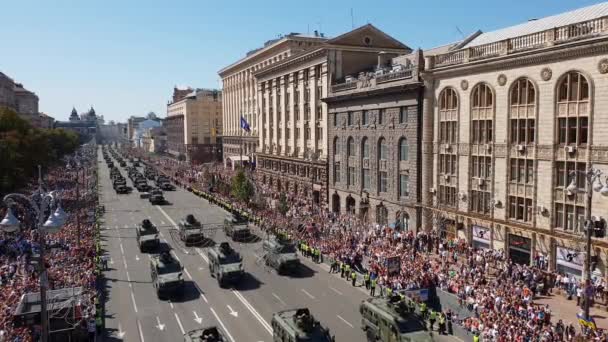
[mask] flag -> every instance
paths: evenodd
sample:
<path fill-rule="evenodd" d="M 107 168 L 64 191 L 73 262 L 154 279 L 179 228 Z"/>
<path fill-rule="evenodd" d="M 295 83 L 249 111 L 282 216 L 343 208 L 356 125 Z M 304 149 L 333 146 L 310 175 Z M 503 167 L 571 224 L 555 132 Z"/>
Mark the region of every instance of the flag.
<path fill-rule="evenodd" d="M 247 132 L 250 132 L 251 130 L 249 124 L 243 116 L 241 116 L 240 123 L 241 128 Z"/>

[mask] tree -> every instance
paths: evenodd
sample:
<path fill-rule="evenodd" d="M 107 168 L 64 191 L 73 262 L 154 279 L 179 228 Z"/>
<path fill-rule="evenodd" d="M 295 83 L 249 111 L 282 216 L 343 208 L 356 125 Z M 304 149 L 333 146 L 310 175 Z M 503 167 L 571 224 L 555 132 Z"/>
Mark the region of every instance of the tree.
<path fill-rule="evenodd" d="M 281 193 L 279 200 L 278 206 L 277 208 L 279 212 L 283 215 L 285 215 L 289 209 L 287 201 L 287 197 L 286 197 L 285 193 Z"/>
<path fill-rule="evenodd" d="M 253 186 L 246 176 L 244 171 L 240 170 L 232 179 L 231 194 L 236 198 L 241 201 L 246 202 L 252 197 L 253 193 Z"/>

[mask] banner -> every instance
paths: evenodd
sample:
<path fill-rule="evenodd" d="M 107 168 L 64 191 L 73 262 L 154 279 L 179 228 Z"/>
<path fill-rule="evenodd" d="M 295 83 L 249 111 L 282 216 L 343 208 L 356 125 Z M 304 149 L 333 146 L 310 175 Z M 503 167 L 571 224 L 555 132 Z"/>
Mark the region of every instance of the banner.
<path fill-rule="evenodd" d="M 424 302 L 428 301 L 429 297 L 429 289 L 424 288 L 426 289 L 408 290 L 398 291 L 409 297 L 415 300 L 419 300 Z"/>
<path fill-rule="evenodd" d="M 390 257 L 386 259 L 385 264 L 388 271 L 389 275 L 398 274 L 399 274 L 400 270 L 400 257 L 398 256 L 393 256 L 395 257 Z"/>

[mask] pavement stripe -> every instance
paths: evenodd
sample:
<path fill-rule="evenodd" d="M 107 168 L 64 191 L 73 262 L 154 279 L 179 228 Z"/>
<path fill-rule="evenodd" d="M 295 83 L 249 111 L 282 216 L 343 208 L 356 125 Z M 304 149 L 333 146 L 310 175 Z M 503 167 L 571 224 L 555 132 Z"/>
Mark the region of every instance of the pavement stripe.
<path fill-rule="evenodd" d="M 213 308 L 214 307 L 210 307 L 210 309 L 212 313 L 225 332 L 228 336 L 232 342 L 235 342 L 235 340 L 230 333 L 227 328 L 221 320 Z"/>
<path fill-rule="evenodd" d="M 343 293 L 333 287 L 330 287 L 330 289 L 337 293 L 337 294 L 342 295 L 343 295 Z"/>
<path fill-rule="evenodd" d="M 175 319 L 176 317 L 177 322 L 182 334 L 185 334 L 185 331 L 182 324 L 180 319 L 177 313 L 174 313 Z"/>
<path fill-rule="evenodd" d="M 138 313 L 138 309 L 136 303 L 133 291 L 131 290 L 130 296 L 131 295 L 132 302 L 134 309 L 135 312 Z"/>
<path fill-rule="evenodd" d="M 287 305 L 279 296 L 274 293 L 272 293 L 273 297 L 274 297 L 284 305 L 286 306 Z"/>
<path fill-rule="evenodd" d="M 208 264 L 209 262 L 208 258 L 204 254 L 200 249 L 201 248 L 196 248 L 197 252 L 206 263 Z"/>
<path fill-rule="evenodd" d="M 139 333 L 140 341 L 143 342 L 144 342 L 144 337 L 143 332 L 140 321 L 141 320 L 137 319 L 137 324 Z"/>
<path fill-rule="evenodd" d="M 309 298 L 314 299 L 315 299 L 315 297 L 305 290 L 303 289 L 300 290 L 305 293 Z"/>
<path fill-rule="evenodd" d="M 273 334 L 273 330 L 272 328 L 250 303 L 237 291 L 233 289 L 233 292 L 235 295 L 245 306 L 260 323 L 272 337 Z"/>
<path fill-rule="evenodd" d="M 186 268 L 184 268 L 184 271 L 190 280 L 192 280 L 192 277 Z"/>
<path fill-rule="evenodd" d="M 346 324 L 352 328 L 354 328 L 354 326 L 350 323 L 344 319 L 344 318 L 339 315 L 336 316 Z"/>

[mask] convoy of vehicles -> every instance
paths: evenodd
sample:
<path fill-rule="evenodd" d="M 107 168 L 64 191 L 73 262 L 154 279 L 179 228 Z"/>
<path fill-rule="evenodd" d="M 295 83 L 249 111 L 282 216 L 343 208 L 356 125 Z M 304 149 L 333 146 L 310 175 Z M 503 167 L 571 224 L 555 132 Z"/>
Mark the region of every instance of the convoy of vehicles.
<path fill-rule="evenodd" d="M 274 342 L 335 342 L 335 338 L 331 335 L 329 330 L 321 325 L 313 316 L 307 308 L 300 308 L 281 311 L 274 314 L 272 319 L 273 339 Z"/>
<path fill-rule="evenodd" d="M 263 242 L 263 249 L 265 253 L 265 263 L 276 270 L 280 274 L 293 273 L 299 268 L 300 262 L 297 256 L 295 244 L 290 240 L 280 236 L 276 235 L 275 236 L 271 236 Z"/>
<path fill-rule="evenodd" d="M 150 195 L 149 199 L 150 203 L 154 205 L 163 204 L 165 203 L 165 199 L 163 195 L 163 192 L 159 189 L 154 189 L 150 191 Z"/>
<path fill-rule="evenodd" d="M 234 283 L 239 281 L 242 277 L 244 273 L 243 260 L 241 255 L 230 246 L 228 242 L 223 242 L 218 245 L 208 250 L 209 269 L 211 276 L 216 278 L 220 287 L 223 287 L 229 283 Z"/>
<path fill-rule="evenodd" d="M 228 342 L 228 339 L 224 335 L 220 329 L 214 326 L 193 330 L 188 332 L 184 334 L 184 342 Z"/>
<path fill-rule="evenodd" d="M 225 234 L 231 238 L 235 241 L 243 241 L 248 239 L 252 236 L 248 224 L 248 220 L 240 215 L 236 214 L 229 214 L 225 217 L 223 226 Z"/>

